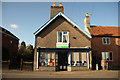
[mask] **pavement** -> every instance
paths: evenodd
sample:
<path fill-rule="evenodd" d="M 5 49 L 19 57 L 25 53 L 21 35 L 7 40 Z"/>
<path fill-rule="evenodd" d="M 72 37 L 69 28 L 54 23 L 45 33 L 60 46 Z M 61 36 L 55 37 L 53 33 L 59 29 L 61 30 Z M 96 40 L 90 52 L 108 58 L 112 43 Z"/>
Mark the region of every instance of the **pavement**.
<path fill-rule="evenodd" d="M 74 71 L 70 72 L 66 71 L 57 71 L 59 72 L 51 71 L 28 71 L 22 70 L 24 71 L 16 70 L 2 70 L 2 78 L 120 78 L 118 75 L 120 74 L 119 71 L 120 73 L 120 71 L 116 70 L 110 70 L 104 71 L 100 70 L 96 71 L 91 70 L 85 71 Z"/>

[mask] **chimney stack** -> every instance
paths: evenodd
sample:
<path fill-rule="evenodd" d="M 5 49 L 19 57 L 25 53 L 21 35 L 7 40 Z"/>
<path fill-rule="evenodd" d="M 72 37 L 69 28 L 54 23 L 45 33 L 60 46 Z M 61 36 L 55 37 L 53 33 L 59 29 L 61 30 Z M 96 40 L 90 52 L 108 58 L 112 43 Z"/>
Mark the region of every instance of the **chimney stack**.
<path fill-rule="evenodd" d="M 57 6 L 56 7 L 55 2 L 53 2 L 53 6 L 52 4 L 50 11 L 51 9 L 50 14 L 50 19 L 54 17 L 57 13 L 62 12 L 63 14 L 63 7 L 61 3 L 62 2 L 59 2 L 59 6 Z"/>
<path fill-rule="evenodd" d="M 89 33 L 88 28 L 90 28 L 90 19 L 88 15 L 88 13 L 85 14 L 84 23 L 85 30 L 88 34 Z"/>

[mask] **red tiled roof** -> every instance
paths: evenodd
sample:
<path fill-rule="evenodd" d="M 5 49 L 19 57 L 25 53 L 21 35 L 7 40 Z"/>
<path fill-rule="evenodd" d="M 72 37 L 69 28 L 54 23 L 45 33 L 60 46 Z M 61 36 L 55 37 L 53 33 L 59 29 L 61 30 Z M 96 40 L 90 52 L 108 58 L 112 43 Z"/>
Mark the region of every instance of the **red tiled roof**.
<path fill-rule="evenodd" d="M 89 28 L 88 29 L 90 33 L 90 35 L 95 36 L 120 36 L 120 27 L 106 26 L 92 26 Z"/>

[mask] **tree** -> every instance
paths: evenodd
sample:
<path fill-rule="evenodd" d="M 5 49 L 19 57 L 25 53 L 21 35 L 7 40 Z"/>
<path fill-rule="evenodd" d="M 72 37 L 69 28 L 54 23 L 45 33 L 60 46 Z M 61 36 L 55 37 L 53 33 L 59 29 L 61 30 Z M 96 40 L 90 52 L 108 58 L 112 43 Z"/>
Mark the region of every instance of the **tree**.
<path fill-rule="evenodd" d="M 30 44 L 31 45 L 27 46 L 26 51 L 25 59 L 23 60 L 29 61 L 33 61 L 33 46 Z"/>
<path fill-rule="evenodd" d="M 22 71 L 23 67 L 23 56 L 25 56 L 26 52 L 26 45 L 24 41 L 23 40 L 18 51 L 18 53 L 20 56 L 20 68 Z"/>
<path fill-rule="evenodd" d="M 24 41 L 22 41 L 18 51 L 18 53 L 20 57 L 20 68 L 22 71 L 23 67 L 23 61 L 33 61 L 33 47 L 30 43 L 30 45 L 26 47 L 26 45 Z"/>
<path fill-rule="evenodd" d="M 18 51 L 19 55 L 23 56 L 24 55 L 26 54 L 26 45 L 24 41 L 23 40 Z"/>
<path fill-rule="evenodd" d="M 30 44 L 27 48 L 27 53 L 31 53 L 29 54 L 33 53 L 33 46 Z"/>

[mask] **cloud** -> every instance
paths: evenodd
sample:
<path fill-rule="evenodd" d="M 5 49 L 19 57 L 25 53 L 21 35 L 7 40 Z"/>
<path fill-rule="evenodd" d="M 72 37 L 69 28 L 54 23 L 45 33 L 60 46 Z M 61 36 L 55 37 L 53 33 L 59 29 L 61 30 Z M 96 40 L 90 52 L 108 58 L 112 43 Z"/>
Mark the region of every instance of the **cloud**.
<path fill-rule="evenodd" d="M 13 28 L 17 28 L 19 27 L 15 24 L 14 24 L 9 25 Z"/>

